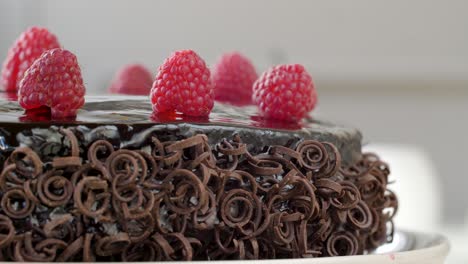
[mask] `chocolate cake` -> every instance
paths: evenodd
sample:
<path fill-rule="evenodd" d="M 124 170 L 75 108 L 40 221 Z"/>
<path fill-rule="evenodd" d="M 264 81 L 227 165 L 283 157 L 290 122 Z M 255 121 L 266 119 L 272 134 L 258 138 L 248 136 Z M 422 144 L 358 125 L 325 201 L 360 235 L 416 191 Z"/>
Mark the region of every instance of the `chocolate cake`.
<path fill-rule="evenodd" d="M 176 115 L 154 115 L 147 97 L 90 97 L 75 118 L 63 121 L 51 121 L 48 112 L 26 114 L 16 101 L 0 100 L 0 260 L 29 261 L 128 261 L 304 258 L 361 254 L 366 254 L 392 238 L 392 218 L 397 208 L 397 198 L 388 188 L 389 167 L 375 155 L 361 153 L 361 134 L 357 130 L 309 118 L 297 124 L 268 121 L 256 115 L 254 108 L 216 104 L 209 118 L 192 118 Z"/>

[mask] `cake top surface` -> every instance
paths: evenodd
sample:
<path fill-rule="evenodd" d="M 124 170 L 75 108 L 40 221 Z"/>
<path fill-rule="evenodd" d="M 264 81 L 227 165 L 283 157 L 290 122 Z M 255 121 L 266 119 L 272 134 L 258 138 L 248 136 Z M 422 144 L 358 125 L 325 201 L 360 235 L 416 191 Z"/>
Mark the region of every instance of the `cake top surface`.
<path fill-rule="evenodd" d="M 167 130 L 175 131 L 182 136 L 191 136 L 198 133 L 208 134 L 213 142 L 218 141 L 223 138 L 229 138 L 236 134 L 240 134 L 246 139 L 246 143 L 255 144 L 259 147 L 281 144 L 285 145 L 289 142 L 310 139 L 333 143 L 340 151 L 345 162 L 352 162 L 359 158 L 362 138 L 359 130 L 338 125 L 328 122 L 320 121 L 310 117 L 304 119 L 299 123 L 290 123 L 265 119 L 258 114 L 255 107 L 239 107 L 223 104 L 216 104 L 209 117 L 191 117 L 180 115 L 154 115 L 148 98 L 143 96 L 87 96 L 85 105 L 77 112 L 77 116 L 71 119 L 56 121 L 50 119 L 50 113 L 37 111 L 28 114 L 14 101 L 0 98 L 0 127 L 4 127 L 14 134 L 26 128 L 31 129 L 37 127 L 48 127 L 52 125 L 63 126 L 71 126 L 82 125 L 94 127 L 105 125 L 130 126 L 138 131 L 149 128 L 148 132 Z"/>
<path fill-rule="evenodd" d="M 8 99 L 0 93 L 0 121 L 4 123 L 37 123 L 64 124 L 125 124 L 129 125 L 138 124 L 181 123 L 188 123 L 206 125 L 220 125 L 233 126 L 262 129 L 293 131 L 308 130 L 317 133 L 357 133 L 355 129 L 342 126 L 308 117 L 299 123 L 270 120 L 264 118 L 259 114 L 254 106 L 242 107 L 238 107 L 226 104 L 216 103 L 212 112 L 209 117 L 192 117 L 179 114 L 169 115 L 157 115 L 153 114 L 151 103 L 147 97 L 143 96 L 120 95 L 90 96 L 86 96 L 86 103 L 78 112 L 77 116 L 72 118 L 57 121 L 51 120 L 47 113 L 38 111 L 32 114 L 26 112 L 16 101 Z"/>

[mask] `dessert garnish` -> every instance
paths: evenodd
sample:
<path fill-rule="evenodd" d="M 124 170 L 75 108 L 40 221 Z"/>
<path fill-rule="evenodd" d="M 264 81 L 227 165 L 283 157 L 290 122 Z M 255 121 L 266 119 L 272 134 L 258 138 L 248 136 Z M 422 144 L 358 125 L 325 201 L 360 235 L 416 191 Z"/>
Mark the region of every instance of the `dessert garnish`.
<path fill-rule="evenodd" d="M 215 98 L 217 101 L 230 103 L 239 106 L 252 104 L 252 88 L 253 84 L 258 77 L 258 75 L 253 65 L 249 59 L 237 52 L 223 54 L 213 68 L 213 81 L 215 94 Z"/>
<path fill-rule="evenodd" d="M 54 119 L 75 116 L 77 111 L 84 103 L 85 88 L 83 82 L 79 65 L 76 56 L 68 50 L 58 48 L 44 52 L 32 65 L 26 72 L 24 77 L 20 83 L 18 95 L 19 104 L 26 110 L 35 109 L 45 105 L 51 109 L 51 117 Z"/>
<path fill-rule="evenodd" d="M 109 88 L 110 93 L 124 94 L 135 95 L 149 95 L 153 81 L 153 77 L 151 73 L 144 65 L 135 63 L 126 65 L 116 72 L 116 73 Z"/>
<path fill-rule="evenodd" d="M 51 49 L 61 47 L 55 35 L 49 32 L 46 28 L 36 27 L 31 27 L 21 34 L 14 44 L 12 45 L 4 62 L 2 69 L 0 83 L 0 90 L 9 91 L 17 91 L 20 82 L 27 69 L 32 65 L 35 60 L 41 56 L 43 52 Z"/>
<path fill-rule="evenodd" d="M 302 65 L 296 64 L 288 64 L 286 65 L 277 65 L 263 73 L 254 84 L 253 89 L 253 99 L 264 116 L 268 118 L 290 121 L 297 121 L 303 118 L 315 107 L 317 100 L 317 96 L 311 76 Z"/>
<path fill-rule="evenodd" d="M 214 104 L 214 97 L 213 86 L 210 77 L 210 70 L 206 65 L 204 60 L 197 55 L 193 50 L 182 50 L 174 52 L 169 58 L 168 57 L 160 67 L 153 85 L 151 92 L 151 101 L 153 106 L 153 110 L 158 113 L 177 111 L 189 116 L 208 116 Z"/>

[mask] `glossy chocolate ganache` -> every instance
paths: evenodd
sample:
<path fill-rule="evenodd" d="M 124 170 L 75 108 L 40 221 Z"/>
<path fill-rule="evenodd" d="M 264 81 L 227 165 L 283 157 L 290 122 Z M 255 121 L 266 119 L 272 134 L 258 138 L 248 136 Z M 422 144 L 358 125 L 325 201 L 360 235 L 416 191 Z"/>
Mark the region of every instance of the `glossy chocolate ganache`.
<path fill-rule="evenodd" d="M 0 259 L 19 261 L 124 261 L 300 258 L 364 254 L 393 238 L 392 218 L 397 208 L 397 198 L 387 187 L 389 167 L 374 154 L 361 154 L 361 136 L 358 131 L 309 118 L 298 124 L 272 122 L 257 116 L 253 108 L 237 108 L 226 105 L 216 105 L 209 118 L 188 118 L 177 115 L 153 115 L 148 100 L 142 97 L 88 97 L 85 105 L 73 120 L 51 121 L 47 112 L 25 113 L 14 101 L 0 100 Z"/>

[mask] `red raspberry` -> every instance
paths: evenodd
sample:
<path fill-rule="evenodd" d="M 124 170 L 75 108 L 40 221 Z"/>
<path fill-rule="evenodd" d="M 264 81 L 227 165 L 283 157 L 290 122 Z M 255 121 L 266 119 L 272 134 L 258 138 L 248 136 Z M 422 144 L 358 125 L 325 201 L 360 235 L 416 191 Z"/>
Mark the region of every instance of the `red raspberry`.
<path fill-rule="evenodd" d="M 254 84 L 253 89 L 253 99 L 265 116 L 268 118 L 283 120 L 297 121 L 301 119 L 316 106 L 317 96 L 311 77 L 307 72 L 302 65 L 296 64 L 290 65 L 278 65 L 263 73 Z"/>
<path fill-rule="evenodd" d="M 247 105 L 252 103 L 252 85 L 258 77 L 256 70 L 250 61 L 246 57 L 236 52 L 231 53 L 227 53 L 222 56 L 214 68 L 213 75 L 213 80 L 215 95 L 215 99 L 219 101 L 231 103 L 235 105 Z"/>
<path fill-rule="evenodd" d="M 114 93 L 122 94 L 139 95 L 149 95 L 153 81 L 153 77 L 149 70 L 146 69 L 144 65 L 138 64 L 129 64 L 120 69 L 115 75 L 111 84 L 109 88 L 109 92 Z"/>
<path fill-rule="evenodd" d="M 25 109 L 35 109 L 44 106 L 50 107 L 52 118 L 58 118 L 75 116 L 77 111 L 84 103 L 85 89 L 81 75 L 81 71 L 75 55 L 69 51 L 61 49 L 53 49 L 43 53 L 39 59 L 37 59 L 27 71 L 19 86 L 19 104 Z"/>
<path fill-rule="evenodd" d="M 154 111 L 160 113 L 177 111 L 189 116 L 207 116 L 213 107 L 214 101 L 213 87 L 210 78 L 210 72 L 204 61 L 193 50 L 182 50 L 174 53 L 168 58 L 164 62 L 160 67 L 153 85 L 151 92 L 151 100 Z"/>
<path fill-rule="evenodd" d="M 25 72 L 33 63 L 36 59 L 40 57 L 43 52 L 55 48 L 59 48 L 60 45 L 55 35 L 51 33 L 45 28 L 35 27 L 31 27 L 20 35 L 20 36 L 13 45 L 8 52 L 7 58 L 4 62 L 1 75 L 0 86 L 3 86 L 3 90 L 8 91 L 16 91 L 22 78 L 23 78 Z"/>

